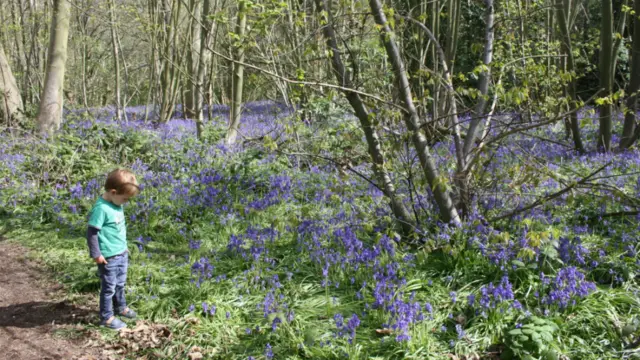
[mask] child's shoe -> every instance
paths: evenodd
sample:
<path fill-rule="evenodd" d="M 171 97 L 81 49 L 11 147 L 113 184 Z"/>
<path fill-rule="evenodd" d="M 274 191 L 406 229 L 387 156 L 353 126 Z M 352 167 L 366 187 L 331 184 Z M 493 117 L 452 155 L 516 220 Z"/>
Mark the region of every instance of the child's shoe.
<path fill-rule="evenodd" d="M 137 317 L 137 313 L 131 309 L 129 308 L 125 308 L 124 310 L 119 313 L 119 315 L 125 317 L 129 319 L 134 319 Z"/>
<path fill-rule="evenodd" d="M 100 325 L 108 328 L 114 330 L 119 330 L 123 329 L 127 327 L 126 323 L 115 317 L 113 317 L 110 322 L 106 321 L 101 321 Z"/>

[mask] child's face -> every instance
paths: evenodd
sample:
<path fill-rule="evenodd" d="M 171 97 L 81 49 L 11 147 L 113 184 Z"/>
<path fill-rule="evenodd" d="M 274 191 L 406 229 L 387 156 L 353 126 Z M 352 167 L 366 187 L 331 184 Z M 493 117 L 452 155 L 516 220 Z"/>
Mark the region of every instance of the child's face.
<path fill-rule="evenodd" d="M 116 205 L 122 205 L 128 202 L 132 195 L 124 194 L 117 194 L 115 190 L 111 190 L 110 195 L 110 201 Z"/>

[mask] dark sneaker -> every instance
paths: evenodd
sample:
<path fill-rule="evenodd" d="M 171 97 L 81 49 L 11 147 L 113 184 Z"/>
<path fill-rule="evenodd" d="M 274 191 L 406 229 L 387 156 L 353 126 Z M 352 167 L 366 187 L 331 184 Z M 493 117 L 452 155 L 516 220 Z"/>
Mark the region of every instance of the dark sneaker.
<path fill-rule="evenodd" d="M 119 319 L 114 317 L 112 321 L 109 323 L 105 322 L 107 321 L 101 321 L 100 325 L 108 328 L 114 330 L 120 330 L 127 327 L 127 326 L 124 322 Z"/>
<path fill-rule="evenodd" d="M 131 309 L 129 308 L 124 308 L 126 309 L 119 313 L 119 315 L 129 319 L 134 319 L 137 317 L 137 313 Z"/>

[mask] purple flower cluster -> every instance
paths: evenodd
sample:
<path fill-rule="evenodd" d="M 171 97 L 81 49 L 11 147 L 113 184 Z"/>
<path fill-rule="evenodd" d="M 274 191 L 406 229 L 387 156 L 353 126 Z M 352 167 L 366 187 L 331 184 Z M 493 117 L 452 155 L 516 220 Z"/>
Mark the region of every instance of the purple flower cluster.
<path fill-rule="evenodd" d="M 582 244 L 580 237 L 575 237 L 571 239 L 568 237 L 559 237 L 558 253 L 560 258 L 565 264 L 570 264 L 574 263 L 581 266 L 585 266 L 587 263 L 587 258 L 589 254 L 589 250 L 585 248 Z"/>
<path fill-rule="evenodd" d="M 501 304 L 514 299 L 514 295 L 511 284 L 507 275 L 504 275 L 498 285 L 491 283 L 480 288 L 480 298 L 478 299 L 478 303 L 483 310 L 483 311 L 497 308 Z M 472 308 L 475 303 L 475 297 L 468 297 L 469 304 Z"/>
<path fill-rule="evenodd" d="M 354 312 L 345 325 L 344 319 L 341 314 L 338 313 L 334 315 L 334 319 L 336 326 L 338 330 L 336 336 L 341 337 L 348 334 L 348 341 L 351 345 L 355 339 L 356 335 L 356 330 L 360 325 L 360 320 Z"/>
<path fill-rule="evenodd" d="M 196 285 L 199 288 L 204 281 L 208 279 L 212 278 L 214 269 L 215 268 L 210 262 L 208 258 L 203 257 L 197 261 L 192 264 L 191 269 L 191 273 L 193 276 L 197 276 L 197 280 L 192 280 Z"/>
<path fill-rule="evenodd" d="M 551 284 L 548 294 L 542 298 L 542 302 L 550 306 L 555 305 L 562 309 L 576 304 L 576 299 L 585 297 L 596 289 L 595 284 L 585 280 L 585 275 L 580 270 L 573 266 L 569 266 L 559 270 Z"/>
<path fill-rule="evenodd" d="M 213 316 L 216 314 L 217 307 L 215 305 L 211 304 L 210 306 L 205 302 L 203 302 L 202 305 L 203 314 Z"/>

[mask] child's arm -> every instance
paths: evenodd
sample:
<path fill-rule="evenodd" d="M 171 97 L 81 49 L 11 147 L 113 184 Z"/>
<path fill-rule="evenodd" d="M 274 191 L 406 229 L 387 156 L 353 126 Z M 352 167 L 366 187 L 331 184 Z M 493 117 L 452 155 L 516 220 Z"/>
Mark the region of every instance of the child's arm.
<path fill-rule="evenodd" d="M 92 259 L 94 259 L 97 264 L 107 264 L 106 260 L 102 255 L 99 248 L 98 241 L 98 235 L 99 229 L 92 226 L 88 226 L 87 233 L 87 243 L 89 248 L 89 252 Z"/>

